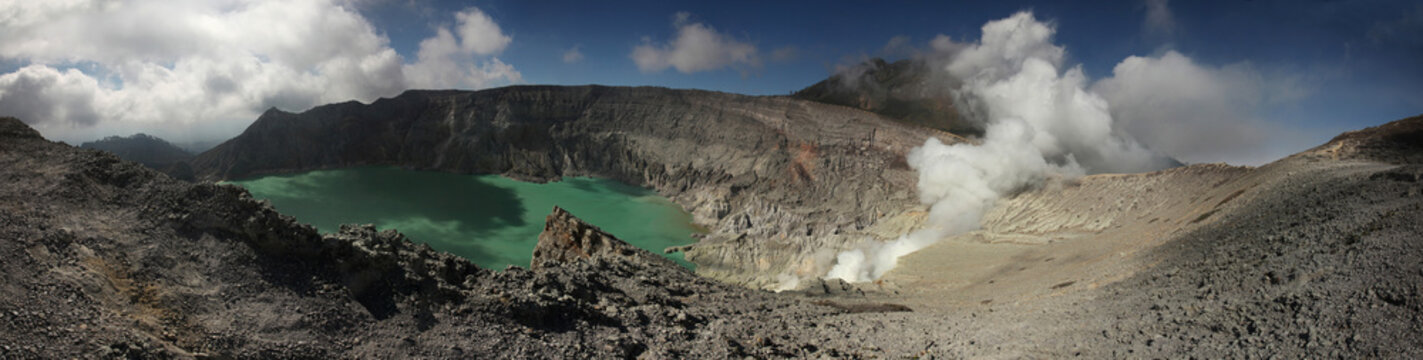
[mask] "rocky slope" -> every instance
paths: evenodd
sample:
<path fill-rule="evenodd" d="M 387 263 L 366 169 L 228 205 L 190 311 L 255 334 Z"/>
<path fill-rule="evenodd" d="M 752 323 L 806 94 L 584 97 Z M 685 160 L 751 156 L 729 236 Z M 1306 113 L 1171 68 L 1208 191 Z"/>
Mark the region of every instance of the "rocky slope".
<path fill-rule="evenodd" d="M 337 234 L 322 235 L 252 198 L 239 187 L 181 182 L 107 154 L 50 143 L 15 119 L 0 119 L 0 257 L 0 358 L 229 358 L 557 358 L 798 356 L 812 353 L 837 354 L 835 348 L 773 336 L 847 310 L 727 285 L 694 275 L 656 255 L 630 246 L 556 208 L 550 217 L 532 270 L 510 268 L 498 273 L 476 267 L 465 260 L 412 243 L 394 231 L 377 232 L 371 226 L 346 226 Z"/>
<path fill-rule="evenodd" d="M 951 338 L 954 355 L 1135 357 L 1154 358 L 1330 357 L 1415 358 L 1423 354 L 1423 300 L 1423 157 L 1423 116 L 1339 136 L 1325 145 L 1258 168 L 1203 164 L 1144 174 L 1091 176 L 1022 193 L 1004 201 L 985 216 L 983 230 L 950 238 L 902 259 L 899 266 L 882 280 L 881 286 L 898 292 L 883 296 L 921 310 L 921 316 L 906 317 L 876 343 L 903 341 L 904 334 L 923 343 Z M 943 334 L 919 336 L 914 331 L 924 328 L 957 328 Z M 1012 333 L 1013 328 L 1032 329 L 1034 337 Z M 936 312 L 943 316 L 922 316 L 922 312 Z"/>
<path fill-rule="evenodd" d="M 982 135 L 983 126 L 963 118 L 955 104 L 953 91 L 959 81 L 940 71 L 932 71 L 929 59 L 906 59 L 891 63 L 879 58 L 875 58 L 845 69 L 826 79 L 796 92 L 792 96 L 796 98 L 852 107 L 881 114 L 907 124 L 941 130 L 963 135 Z"/>
<path fill-rule="evenodd" d="M 596 176 L 652 188 L 683 206 L 711 233 L 686 253 L 701 275 L 754 286 L 772 286 L 783 273 L 804 276 L 823 274 L 832 254 L 865 238 L 897 235 L 906 222 L 896 221 L 919 207 L 912 191 L 916 177 L 903 160 L 906 152 L 933 135 L 950 142 L 961 140 L 951 134 L 907 126 L 869 112 L 785 97 L 755 97 L 702 91 L 655 88 L 521 86 L 479 91 L 413 91 L 367 105 L 354 102 L 321 106 L 297 115 L 270 109 L 241 135 L 198 156 L 192 163 L 202 180 L 230 179 L 263 174 L 375 164 L 463 173 L 490 173 L 534 181 L 550 181 L 565 176 Z"/>

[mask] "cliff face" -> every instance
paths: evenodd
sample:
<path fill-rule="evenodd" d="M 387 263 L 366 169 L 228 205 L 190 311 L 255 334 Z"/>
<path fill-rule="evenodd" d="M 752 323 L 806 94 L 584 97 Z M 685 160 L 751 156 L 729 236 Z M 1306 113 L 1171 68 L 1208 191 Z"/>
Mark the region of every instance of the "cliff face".
<path fill-rule="evenodd" d="M 190 358 L 194 357 L 309 358 L 611 358 L 648 356 L 656 358 L 790 356 L 805 352 L 801 343 L 781 341 L 748 346 L 762 327 L 794 328 L 839 310 L 711 281 L 598 231 L 565 212 L 556 210 L 544 239 L 598 237 L 605 250 L 567 248 L 571 243 L 540 242 L 539 270 L 509 269 L 497 273 L 410 241 L 395 231 L 378 232 L 370 226 L 344 226 L 338 233 L 322 235 L 252 198 L 239 187 L 181 182 L 112 155 L 48 142 L 13 118 L 0 120 L 0 252 L 0 343 L 1 358 Z M 581 250 L 590 257 L 552 257 Z"/>
<path fill-rule="evenodd" d="M 767 285 L 779 274 L 809 275 L 823 273 L 824 258 L 864 238 L 897 232 L 875 226 L 919 208 L 913 192 L 916 177 L 904 162 L 904 154 L 931 135 L 958 142 L 952 134 L 906 126 L 869 112 L 789 98 L 746 96 L 700 91 L 647 88 L 522 86 L 480 91 L 413 91 L 366 105 L 352 102 L 319 107 L 300 114 L 269 110 L 241 135 L 197 157 L 192 163 L 201 179 L 227 179 L 264 174 L 375 164 L 462 173 L 493 173 L 530 181 L 552 181 L 564 176 L 596 176 L 652 188 L 683 206 L 712 233 L 686 253 L 703 275 L 754 285 Z"/>

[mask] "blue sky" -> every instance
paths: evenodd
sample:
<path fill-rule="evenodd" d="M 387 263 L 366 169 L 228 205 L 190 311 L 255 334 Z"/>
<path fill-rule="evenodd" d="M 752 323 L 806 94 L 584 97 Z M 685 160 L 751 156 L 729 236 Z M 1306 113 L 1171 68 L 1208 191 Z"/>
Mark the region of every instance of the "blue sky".
<path fill-rule="evenodd" d="M 1068 63 L 1081 64 L 1090 78 L 1110 77 L 1113 67 L 1129 56 L 1149 56 L 1173 49 L 1205 65 L 1249 64 L 1262 73 L 1299 79 L 1291 86 L 1305 96 L 1261 108 L 1261 115 L 1302 133 L 1301 144 L 1322 142 L 1337 133 L 1423 113 L 1423 3 L 1400 1 L 1181 1 L 1166 3 L 1172 27 L 1164 33 L 1147 24 L 1150 7 L 1145 1 L 1019 1 L 979 2 L 920 1 L 854 2 L 735 1 L 700 3 L 653 1 L 594 2 L 514 1 L 464 2 L 454 1 L 422 5 L 397 2 L 381 3 L 367 10 L 402 52 L 414 52 L 414 44 L 431 32 L 425 23 L 448 21 L 447 14 L 473 4 L 493 16 L 515 40 L 501 57 L 519 68 L 529 84 L 567 84 L 645 85 L 707 89 L 757 95 L 787 94 L 825 78 L 838 67 L 869 57 L 906 58 L 905 51 L 886 51 L 885 47 L 894 37 L 907 37 L 910 46 L 923 47 L 939 33 L 960 41 L 977 39 L 984 23 L 1025 9 L 1057 25 L 1056 41 L 1068 50 Z M 682 73 L 671 69 L 652 73 L 639 71 L 628 55 L 646 37 L 664 43 L 676 35 L 672 18 L 680 11 L 728 36 L 755 45 L 764 55 L 776 49 L 793 48 L 795 56 L 785 61 L 765 61 L 760 68 Z M 575 45 L 584 56 L 583 61 L 567 65 L 560 56 Z"/>
<path fill-rule="evenodd" d="M 1148 34 L 1143 25 L 1148 7 L 1140 1 L 1049 2 L 1007 1 L 988 3 L 893 1 L 870 4 L 857 3 L 732 1 L 708 3 L 682 3 L 658 1 L 589 2 L 528 1 L 442 2 L 431 5 L 412 5 L 396 1 L 377 4 L 364 10 L 378 27 L 386 30 L 398 52 L 413 53 L 419 40 L 432 32 L 427 23 L 451 22 L 450 13 L 475 5 L 496 19 L 515 40 L 501 57 L 520 68 L 528 83 L 643 85 L 709 89 L 750 94 L 783 94 L 825 78 L 836 65 L 864 57 L 904 58 L 904 54 L 887 54 L 880 51 L 892 37 L 907 36 L 918 47 L 940 33 L 959 39 L 975 39 L 982 24 L 1025 9 L 1058 25 L 1057 41 L 1068 49 L 1070 61 L 1081 63 L 1092 77 L 1108 76 L 1114 64 L 1131 55 L 1151 55 L 1169 47 L 1210 65 L 1248 61 L 1272 71 L 1314 73 L 1325 83 L 1347 90 L 1333 95 L 1359 98 L 1352 101 L 1383 107 L 1370 113 L 1399 117 L 1423 111 L 1423 4 L 1404 1 L 1198 1 L 1169 3 L 1177 27 L 1170 36 Z M 736 39 L 754 44 L 764 53 L 780 47 L 796 47 L 797 55 L 792 61 L 768 63 L 744 77 L 735 69 L 688 74 L 667 71 L 650 74 L 639 72 L 627 55 L 645 36 L 662 42 L 673 36 L 672 17 L 680 11 Z M 560 55 L 576 45 L 586 58 L 577 64 L 563 64 Z M 1400 24 L 1391 32 L 1381 31 L 1392 23 Z"/>
<path fill-rule="evenodd" d="M 368 101 L 414 87 L 484 88 L 512 84 L 561 84 L 644 85 L 704 89 L 758 95 L 786 94 L 828 77 L 838 68 L 872 57 L 900 59 L 931 50 L 930 41 L 943 34 L 959 43 L 977 43 L 983 24 L 1026 10 L 1055 28 L 1053 42 L 1066 50 L 1063 68 L 1079 65 L 1092 81 L 1113 77 L 1113 70 L 1128 57 L 1160 58 L 1176 52 L 1210 73 L 1258 76 L 1255 105 L 1226 114 L 1252 117 L 1265 132 L 1287 132 L 1290 138 L 1251 158 L 1222 159 L 1250 164 L 1320 142 L 1339 132 L 1423 113 L 1423 3 L 1412 1 L 1067 1 L 931 2 L 720 1 L 714 2 L 622 1 L 409 1 L 405 0 L 191 1 L 133 0 L 108 7 L 49 3 L 13 3 L 0 6 L 0 39 L 11 45 L 0 51 L 0 110 L 22 116 L 51 138 L 75 141 L 140 130 L 184 141 L 232 136 L 268 106 L 293 110 L 351 98 Z M 632 55 L 639 46 L 668 51 L 684 27 L 699 26 L 742 57 L 718 63 L 680 64 L 663 56 L 661 66 L 640 67 Z M 453 36 L 429 58 L 420 59 L 422 41 L 437 38 L 443 28 Z M 496 33 L 477 47 L 463 30 L 468 23 Z M 565 62 L 564 55 L 575 47 L 582 56 L 578 61 Z M 888 49 L 895 38 L 908 40 Z"/>
<path fill-rule="evenodd" d="M 1080 54 L 1091 73 L 1105 72 L 1126 55 L 1150 53 L 1158 46 L 1139 39 L 1144 5 L 1120 2 L 1080 5 L 1004 1 L 991 4 L 968 4 L 948 2 L 894 1 L 871 4 L 847 2 L 791 2 L 737 1 L 690 3 L 656 1 L 589 2 L 571 1 L 514 1 L 414 3 L 393 1 L 370 4 L 362 10 L 391 38 L 398 52 L 414 54 L 419 41 L 432 33 L 428 23 L 452 22 L 451 13 L 474 5 L 498 20 L 516 40 L 501 57 L 522 68 L 529 83 L 643 85 L 709 89 L 757 95 L 785 94 L 826 78 L 836 67 L 869 57 L 903 58 L 906 54 L 881 52 L 890 39 L 906 35 L 915 46 L 923 46 L 936 35 L 945 34 L 959 39 L 976 38 L 983 23 L 1028 9 L 1066 29 L 1058 35 L 1071 49 L 1078 40 L 1094 49 Z M 688 12 L 694 21 L 702 22 L 735 39 L 756 45 L 763 52 L 791 46 L 797 51 L 793 61 L 767 62 L 764 68 L 744 76 L 735 69 L 687 74 L 674 72 L 640 73 L 628 54 L 645 36 L 661 42 L 675 36 L 674 14 Z M 563 51 L 578 45 L 586 60 L 572 65 L 561 62 Z"/>

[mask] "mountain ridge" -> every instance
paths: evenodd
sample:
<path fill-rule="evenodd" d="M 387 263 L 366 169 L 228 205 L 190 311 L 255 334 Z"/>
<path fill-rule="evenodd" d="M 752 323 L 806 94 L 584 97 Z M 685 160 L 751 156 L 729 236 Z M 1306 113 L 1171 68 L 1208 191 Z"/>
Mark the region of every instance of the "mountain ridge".
<path fill-rule="evenodd" d="M 961 115 L 953 90 L 959 82 L 944 72 L 931 69 L 934 64 L 926 59 L 914 58 L 888 62 L 880 58 L 874 58 L 840 70 L 825 79 L 795 92 L 791 96 L 797 98 L 850 107 L 877 113 L 907 124 L 945 131 L 963 136 L 983 136 L 983 124 L 971 121 Z"/>
<path fill-rule="evenodd" d="M 122 136 L 110 136 L 99 140 L 83 143 L 78 147 L 110 152 L 121 158 L 139 163 L 143 165 L 166 173 L 176 178 L 191 181 L 195 179 L 188 163 L 195 155 L 165 140 L 155 136 L 142 133 L 137 133 L 126 137 Z"/>

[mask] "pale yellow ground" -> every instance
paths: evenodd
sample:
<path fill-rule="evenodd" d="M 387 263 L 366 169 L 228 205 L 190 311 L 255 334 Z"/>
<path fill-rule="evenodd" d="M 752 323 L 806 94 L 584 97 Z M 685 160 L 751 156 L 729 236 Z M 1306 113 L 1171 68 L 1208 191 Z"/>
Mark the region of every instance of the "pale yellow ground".
<path fill-rule="evenodd" d="M 1289 161 L 1294 164 L 1274 164 L 1257 169 L 1213 164 L 1195 165 L 1151 173 L 1126 175 L 1114 174 L 1090 176 L 1071 181 L 1061 181 L 1007 198 L 986 215 L 982 230 L 943 239 L 935 244 L 899 259 L 898 265 L 873 286 L 892 294 L 886 300 L 906 304 L 917 310 L 958 309 L 980 305 L 1012 305 L 1071 292 L 1093 289 L 1125 278 L 1153 264 L 1146 251 L 1166 243 L 1183 232 L 1217 220 L 1277 181 L 1288 181 L 1290 167 L 1312 165 Z"/>

